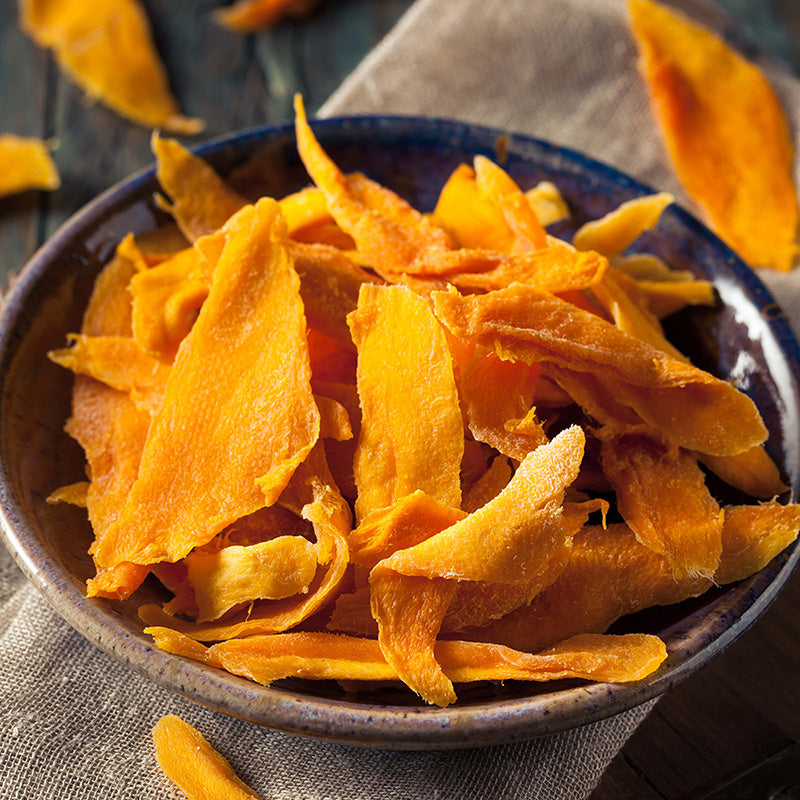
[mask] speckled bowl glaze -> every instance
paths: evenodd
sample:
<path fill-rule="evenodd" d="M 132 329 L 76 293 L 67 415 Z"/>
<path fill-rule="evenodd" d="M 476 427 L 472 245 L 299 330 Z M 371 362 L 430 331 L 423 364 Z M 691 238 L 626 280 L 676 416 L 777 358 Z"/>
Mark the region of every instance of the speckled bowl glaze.
<path fill-rule="evenodd" d="M 281 730 L 360 745 L 409 749 L 471 747 L 528 739 L 576 727 L 613 715 L 661 694 L 718 655 L 767 609 L 800 556 L 799 546 L 792 546 L 754 577 L 675 606 L 648 610 L 619 622 L 614 629 L 657 633 L 666 640 L 670 657 L 654 675 L 639 683 L 612 685 L 572 681 L 541 685 L 511 682 L 460 687 L 458 703 L 446 710 L 423 706 L 407 691 L 384 686 L 363 694 L 346 694 L 336 682 L 281 681 L 268 688 L 156 649 L 143 631 L 135 610 L 143 602 L 161 598 L 159 585 L 147 583 L 127 602 L 87 600 L 82 585 L 93 569 L 86 551 L 92 534 L 82 509 L 46 505 L 45 498 L 55 487 L 83 478 L 83 454 L 61 430 L 69 412 L 71 375 L 47 361 L 46 351 L 64 344 L 66 332 L 77 330 L 95 276 L 124 233 L 143 233 L 167 222 L 151 199 L 157 183 L 152 168 L 109 190 L 68 221 L 32 258 L 8 295 L 0 321 L 2 396 L 0 415 L 0 491 L 3 538 L 26 575 L 70 624 L 101 649 L 164 687 L 229 714 Z M 751 271 L 707 229 L 674 205 L 643 244 L 675 266 L 713 281 L 721 302 L 715 307 L 684 311 L 669 320 L 669 334 L 703 367 L 732 380 L 756 401 L 770 429 L 769 450 L 782 466 L 795 495 L 800 473 L 800 428 L 798 424 L 800 352 L 779 307 Z M 455 166 L 479 153 L 499 158 L 524 189 L 545 178 L 558 184 L 574 214 L 553 232 L 568 238 L 577 226 L 650 189 L 577 153 L 534 139 L 452 121 L 415 118 L 363 117 L 327 120 L 315 124 L 321 142 L 345 171 L 359 170 L 394 189 L 423 211 L 432 209 L 443 182 Z M 281 196 L 309 182 L 296 154 L 292 128 L 285 126 L 242 133 L 211 143 L 199 151 L 246 194 Z M 727 488 L 714 486 L 723 502 L 743 501 Z"/>

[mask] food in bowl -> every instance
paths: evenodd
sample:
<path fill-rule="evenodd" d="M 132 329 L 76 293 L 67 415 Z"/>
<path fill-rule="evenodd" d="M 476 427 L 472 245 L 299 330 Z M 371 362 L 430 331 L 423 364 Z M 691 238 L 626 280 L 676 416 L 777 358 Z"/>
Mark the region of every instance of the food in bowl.
<path fill-rule="evenodd" d="M 344 174 L 318 145 L 298 103 L 297 145 L 315 185 L 280 199 L 265 198 L 229 214 L 240 199 L 209 167 L 173 144 L 156 143 L 165 201 L 187 240 L 179 250 L 165 247 L 166 237 L 125 237 L 99 278 L 73 346 L 52 356 L 76 373 L 73 413 L 66 428 L 85 448 L 92 480 L 61 488 L 53 497 L 86 504 L 96 537 L 91 550 L 98 570 L 87 591 L 98 597 L 128 597 L 151 572 L 173 595 L 165 605 L 144 605 L 139 612 L 159 647 L 264 683 L 288 676 L 359 681 L 401 680 L 428 702 L 445 707 L 456 699 L 453 683 L 490 679 L 540 680 L 568 676 L 605 681 L 639 680 L 658 667 L 667 651 L 655 635 L 604 633 L 617 618 L 650 606 L 674 603 L 758 571 L 797 536 L 800 508 L 769 500 L 786 488 L 762 445 L 768 433 L 752 400 L 729 384 L 694 366 L 666 340 L 658 318 L 691 303 L 714 301 L 710 284 L 672 271 L 659 259 L 627 249 L 656 220 L 670 198 L 658 195 L 631 202 L 600 221 L 582 227 L 570 244 L 545 231 L 536 212 L 538 192 L 525 193 L 499 165 L 483 157 L 452 172 L 431 215 L 421 214 L 393 192 L 360 174 Z M 697 462 L 723 479 L 768 503 L 719 506 Z"/>

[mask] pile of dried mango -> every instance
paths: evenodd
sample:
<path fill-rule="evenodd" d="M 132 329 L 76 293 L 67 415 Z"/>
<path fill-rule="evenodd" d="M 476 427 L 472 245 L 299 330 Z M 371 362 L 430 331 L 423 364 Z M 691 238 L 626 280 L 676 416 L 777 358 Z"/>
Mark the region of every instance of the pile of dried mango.
<path fill-rule="evenodd" d="M 52 498 L 85 505 L 95 534 L 90 596 L 128 598 L 151 573 L 173 594 L 168 603 L 142 606 L 139 613 L 159 647 L 264 683 L 287 677 L 368 681 L 401 680 L 428 702 L 444 706 L 456 700 L 453 684 L 487 679 L 632 681 L 652 673 L 667 655 L 656 636 L 604 634 L 616 618 L 650 606 L 670 604 L 757 572 L 796 537 L 800 506 L 771 502 L 721 508 L 706 486 L 704 467 L 755 498 L 772 499 L 787 488 L 762 445 L 768 433 L 753 402 L 729 384 L 695 367 L 664 338 L 659 318 L 689 304 L 714 302 L 711 286 L 629 247 L 643 231 L 655 225 L 670 196 L 645 196 L 580 229 L 571 244 L 549 235 L 543 226 L 569 213 L 555 186 L 543 183 L 524 192 L 502 168 L 483 156 L 455 170 L 428 216 L 362 174 L 343 174 L 318 143 L 297 100 L 297 148 L 314 185 L 286 197 L 247 204 L 209 166 L 173 141 L 155 138 L 162 207 L 170 212 L 186 240 L 177 250 L 174 235 L 124 238 L 97 280 L 79 334 L 50 358 L 76 373 L 72 415 L 65 428 L 85 449 L 90 481 L 63 487 Z M 620 522 L 605 524 L 611 498 Z"/>

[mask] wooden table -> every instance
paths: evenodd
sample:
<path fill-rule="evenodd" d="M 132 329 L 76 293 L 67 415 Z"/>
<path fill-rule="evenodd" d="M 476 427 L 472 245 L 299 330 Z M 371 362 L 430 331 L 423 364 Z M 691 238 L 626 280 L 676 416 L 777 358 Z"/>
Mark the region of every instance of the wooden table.
<path fill-rule="evenodd" d="M 669 798 L 800 798 L 800 607 L 800 573 L 755 628 L 714 663 L 665 696 L 610 767 L 593 796 L 593 800 Z M 183 111 L 208 121 L 203 140 L 240 128 L 289 120 L 293 92 L 300 90 L 312 113 L 397 20 L 412 0 L 328 0 L 306 21 L 289 21 L 256 36 L 244 37 L 221 30 L 209 19 L 216 0 L 146 0 L 156 39 Z M 0 130 L 58 139 L 57 161 L 65 186 L 53 195 L 33 192 L 0 200 L 0 277 L 12 275 L 55 228 L 93 196 L 151 161 L 149 131 L 126 122 L 100 105 L 86 105 L 81 91 L 63 77 L 47 55 L 18 31 L 14 2 L 0 3 Z M 744 35 L 800 73 L 800 4 L 795 0 L 721 0 L 740 25 Z"/>

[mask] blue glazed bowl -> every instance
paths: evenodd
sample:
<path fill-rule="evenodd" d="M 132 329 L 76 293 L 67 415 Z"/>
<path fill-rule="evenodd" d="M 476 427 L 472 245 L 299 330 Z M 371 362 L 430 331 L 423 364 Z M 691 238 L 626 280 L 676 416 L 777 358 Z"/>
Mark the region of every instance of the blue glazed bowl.
<path fill-rule="evenodd" d="M 68 221 L 35 255 L 9 293 L 0 318 L 0 490 L 2 534 L 18 564 L 59 613 L 95 645 L 166 688 L 227 713 L 281 730 L 361 745 L 410 749 L 471 747 L 523 740 L 587 724 L 633 707 L 668 690 L 722 652 L 767 609 L 800 557 L 800 546 L 792 546 L 754 577 L 675 606 L 648 610 L 619 623 L 618 629 L 657 633 L 665 639 L 670 655 L 660 669 L 645 681 L 616 685 L 579 682 L 482 684 L 459 688 L 459 702 L 446 710 L 424 706 L 407 692 L 383 687 L 362 695 L 349 695 L 335 682 L 281 681 L 268 688 L 156 649 L 135 614 L 140 603 L 159 600 L 159 587 L 147 583 L 126 603 L 86 599 L 82 585 L 93 569 L 86 553 L 92 534 L 83 510 L 44 503 L 53 488 L 83 478 L 83 453 L 61 430 L 69 412 L 71 376 L 45 359 L 47 350 L 63 345 L 66 333 L 77 329 L 96 274 L 126 232 L 144 233 L 167 222 L 152 200 L 157 184 L 152 168 L 109 190 Z M 753 273 L 718 239 L 687 213 L 672 205 L 643 245 L 672 264 L 713 282 L 721 302 L 715 307 L 683 311 L 669 322 L 670 333 L 698 365 L 734 382 L 756 401 L 771 433 L 767 449 L 783 468 L 795 496 L 800 476 L 800 407 L 797 378 L 800 373 L 800 352 L 780 309 Z M 584 220 L 598 217 L 630 198 L 653 191 L 622 174 L 576 153 L 538 140 L 447 120 L 388 117 L 330 119 L 314 124 L 322 144 L 345 171 L 359 170 L 395 190 L 421 210 L 432 210 L 443 182 L 457 164 L 479 153 L 500 159 L 524 189 L 545 178 L 558 184 L 574 215 L 555 227 L 554 233 L 567 239 Z M 248 131 L 211 143 L 199 151 L 244 194 L 282 196 L 309 183 L 296 152 L 291 126 Z M 732 491 L 721 489 L 724 502 L 742 502 Z"/>

